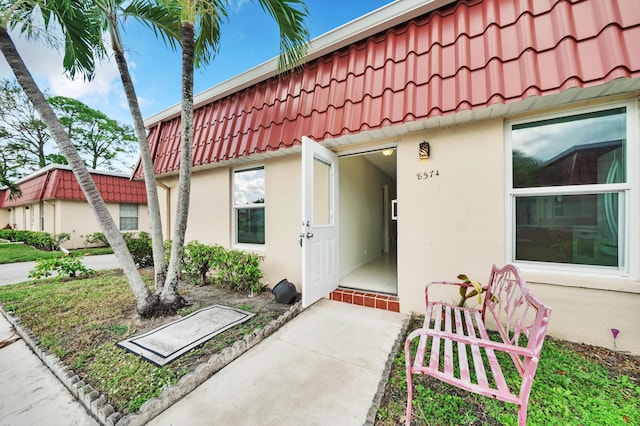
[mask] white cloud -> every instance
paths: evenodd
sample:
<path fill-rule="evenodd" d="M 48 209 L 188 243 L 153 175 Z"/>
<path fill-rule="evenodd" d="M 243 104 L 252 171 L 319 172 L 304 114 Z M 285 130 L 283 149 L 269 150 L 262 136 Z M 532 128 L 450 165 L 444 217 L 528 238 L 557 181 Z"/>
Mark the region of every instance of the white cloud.
<path fill-rule="evenodd" d="M 50 74 L 46 76 L 50 90 L 52 95 L 60 95 L 77 98 L 80 98 L 93 95 L 108 96 L 112 90 L 113 84 L 118 83 L 119 74 L 114 61 L 98 63 L 94 78 L 90 81 L 86 81 L 81 77 L 77 77 L 72 80 L 65 75 L 61 73 Z"/>
<path fill-rule="evenodd" d="M 87 81 L 80 77 L 71 80 L 64 71 L 63 64 L 63 52 L 43 42 L 30 42 L 21 37 L 16 33 L 12 31 L 11 36 L 26 65 L 41 89 L 51 95 L 58 95 L 78 99 L 92 107 L 100 110 L 109 116 L 119 121 L 127 123 L 131 121 L 118 70 L 114 60 L 109 57 L 97 64 L 94 77 L 91 81 Z M 0 78 L 15 78 L 4 58 L 0 55 Z M 133 75 L 135 68 L 135 63 L 129 63 L 130 69 Z"/>
<path fill-rule="evenodd" d="M 250 0 L 231 0 L 230 3 L 231 6 L 230 11 L 232 13 L 239 13 L 246 4 L 250 3 Z"/>

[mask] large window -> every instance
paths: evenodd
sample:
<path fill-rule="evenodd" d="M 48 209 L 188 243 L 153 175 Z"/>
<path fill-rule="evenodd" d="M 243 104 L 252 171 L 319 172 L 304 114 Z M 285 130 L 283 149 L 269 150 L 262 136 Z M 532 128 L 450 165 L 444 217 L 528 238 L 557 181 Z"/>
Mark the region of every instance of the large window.
<path fill-rule="evenodd" d="M 591 267 L 627 270 L 629 213 L 626 207 L 630 201 L 631 187 L 628 176 L 629 129 L 632 125 L 631 104 L 622 106 L 533 121 L 509 123 L 508 128 L 511 149 L 510 222 L 510 242 L 511 260 L 523 262 L 543 262 L 553 264 L 587 265 Z"/>
<path fill-rule="evenodd" d="M 238 169 L 233 172 L 233 209 L 234 231 L 234 240 L 235 244 L 246 244 L 261 245 L 265 243 L 265 175 L 264 166 L 245 169 Z"/>
<path fill-rule="evenodd" d="M 138 230 L 138 204 L 120 204 L 120 230 L 125 231 Z"/>

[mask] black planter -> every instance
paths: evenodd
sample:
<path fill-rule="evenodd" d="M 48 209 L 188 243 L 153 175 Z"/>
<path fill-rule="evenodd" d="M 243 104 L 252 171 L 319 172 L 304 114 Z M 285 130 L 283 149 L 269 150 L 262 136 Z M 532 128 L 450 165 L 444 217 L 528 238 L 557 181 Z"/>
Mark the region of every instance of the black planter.
<path fill-rule="evenodd" d="M 273 295 L 274 294 L 276 302 L 284 304 L 291 304 L 295 302 L 297 295 L 295 285 L 290 282 L 286 279 L 282 279 L 272 290 Z"/>

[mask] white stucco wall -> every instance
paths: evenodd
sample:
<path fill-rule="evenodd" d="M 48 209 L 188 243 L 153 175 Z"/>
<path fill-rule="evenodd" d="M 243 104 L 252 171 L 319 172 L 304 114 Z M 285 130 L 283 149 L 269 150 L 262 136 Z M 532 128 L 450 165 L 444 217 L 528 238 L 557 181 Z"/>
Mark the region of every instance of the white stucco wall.
<path fill-rule="evenodd" d="M 0 227 L 5 227 L 7 224 L 12 225 L 11 218 L 11 213 L 9 209 L 3 208 L 4 209 L 0 209 Z"/>
<path fill-rule="evenodd" d="M 87 203 L 83 201 L 51 200 L 41 203 L 37 203 L 14 207 L 8 213 L 7 223 L 16 224 L 16 229 L 48 232 L 53 234 L 68 233 L 71 237 L 69 241 L 63 243 L 63 247 L 70 249 L 84 248 L 86 246 L 84 236 L 101 231 L 100 227 L 92 211 Z M 149 231 L 148 209 L 146 205 L 138 205 L 138 231 Z M 120 203 L 107 203 L 107 207 L 117 226 L 119 225 Z M 41 208 L 44 213 L 43 228 L 41 224 Z"/>
<path fill-rule="evenodd" d="M 494 120 L 481 125 L 470 125 L 447 128 L 405 136 L 398 145 L 398 287 L 401 310 L 420 312 L 424 310 L 424 284 L 434 280 L 456 280 L 457 274 L 464 273 L 479 280 L 485 280 L 493 263 L 502 264 L 504 259 L 504 204 L 503 127 L 502 120 Z M 421 161 L 418 156 L 419 142 L 427 140 L 431 147 L 431 158 Z"/>
<path fill-rule="evenodd" d="M 204 244 L 217 244 L 230 248 L 230 229 L 229 225 L 231 218 L 230 173 L 227 168 L 220 168 L 211 170 L 201 174 L 193 174 L 188 227 L 187 225 L 186 241 L 197 240 Z M 177 201 L 177 179 L 171 191 L 172 198 Z M 167 235 L 165 239 L 172 239 L 174 235 Z"/>
<path fill-rule="evenodd" d="M 76 249 L 85 247 L 85 236 L 101 230 L 88 204 L 83 201 L 56 201 L 55 206 L 55 233 L 61 233 L 65 232 L 70 234 L 71 239 L 62 245 L 68 249 Z M 138 231 L 149 231 L 148 211 L 146 205 L 138 205 Z M 107 203 L 107 207 L 111 215 L 117 226 L 119 225 L 120 209 L 120 203 Z M 49 222 L 46 217 L 45 223 Z"/>

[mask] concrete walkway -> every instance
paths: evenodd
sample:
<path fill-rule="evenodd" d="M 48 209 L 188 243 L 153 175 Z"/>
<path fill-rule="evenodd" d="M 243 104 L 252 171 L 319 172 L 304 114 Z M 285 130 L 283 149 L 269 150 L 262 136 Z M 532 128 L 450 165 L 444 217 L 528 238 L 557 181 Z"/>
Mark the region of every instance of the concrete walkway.
<path fill-rule="evenodd" d="M 98 425 L 96 421 L 88 415 L 84 408 L 30 349 L 23 340 L 19 339 L 13 343 L 0 349 L 0 406 L 0 425 L 28 425 L 85 425 L 89 426 Z M 11 324 L 0 314 L 0 341 L 13 337 Z"/>
<path fill-rule="evenodd" d="M 29 271 L 33 269 L 35 265 L 35 262 L 18 262 L 20 263 L 0 264 L 0 285 L 5 285 L 18 283 L 30 280 L 28 277 Z M 82 263 L 87 267 L 96 270 L 121 269 L 113 253 L 107 255 L 100 255 L 86 256 L 82 257 Z"/>
<path fill-rule="evenodd" d="M 392 349 L 400 337 L 407 316 L 400 314 L 323 299 L 286 324 L 281 329 L 220 371 L 199 387 L 150 422 L 152 426 L 187 425 L 360 425 L 371 423 L 375 414 L 374 399 L 379 398 L 383 390 L 380 386 L 381 380 L 387 375 L 388 363 Z"/>

